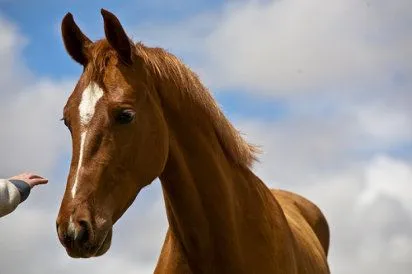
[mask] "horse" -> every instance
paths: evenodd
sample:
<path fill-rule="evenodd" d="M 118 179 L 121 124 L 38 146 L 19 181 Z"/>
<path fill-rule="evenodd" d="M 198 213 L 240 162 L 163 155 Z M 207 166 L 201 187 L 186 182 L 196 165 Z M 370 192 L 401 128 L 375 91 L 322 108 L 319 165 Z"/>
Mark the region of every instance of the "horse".
<path fill-rule="evenodd" d="M 92 42 L 79 28 L 70 12 L 65 15 L 61 24 L 63 42 L 68 55 L 83 67 L 83 71 L 63 110 L 63 120 L 70 132 L 72 141 L 72 157 L 65 190 L 56 221 L 57 236 L 69 257 L 76 258 L 100 257 L 110 249 L 113 226 L 134 201 L 141 190 L 158 178 L 161 184 L 169 227 L 153 273 L 255 273 L 259 274 L 278 273 L 286 274 L 298 273 L 319 274 L 330 273 L 327 259 L 329 244 L 329 227 L 326 218 L 316 205 L 300 195 L 280 189 L 269 189 L 252 170 L 260 150 L 247 142 L 225 116 L 208 89 L 204 86 L 197 75 L 176 56 L 161 48 L 145 46 L 142 42 L 133 43 L 114 14 L 102 8 L 105 38 Z"/>

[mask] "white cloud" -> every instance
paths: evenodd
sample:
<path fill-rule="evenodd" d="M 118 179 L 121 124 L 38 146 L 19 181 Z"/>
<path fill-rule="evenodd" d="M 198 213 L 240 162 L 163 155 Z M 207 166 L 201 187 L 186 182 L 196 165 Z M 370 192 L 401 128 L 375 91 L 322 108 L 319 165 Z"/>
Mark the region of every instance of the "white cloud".
<path fill-rule="evenodd" d="M 363 141 L 369 140 L 369 146 L 378 145 L 377 142 L 384 147 L 390 147 L 400 143 L 404 143 L 409 142 L 412 138 L 412 108 L 408 107 L 406 108 L 402 106 L 405 103 L 398 102 L 394 104 L 382 97 L 379 102 L 367 103 L 354 107 L 348 107 L 352 113 L 352 117 L 357 123 L 356 125 Z M 404 100 L 408 100 L 408 96 L 399 96 Z"/>
<path fill-rule="evenodd" d="M 239 88 L 267 94 L 287 96 L 291 93 L 316 92 L 339 88 L 339 91 L 350 91 L 365 85 L 377 87 L 391 79 L 391 70 L 412 71 L 412 35 L 408 27 L 412 21 L 411 10 L 411 2 L 406 0 L 384 1 L 335 0 L 331 1 L 319 0 L 312 1 L 296 0 L 270 1 L 255 1 L 232 1 L 219 12 L 209 12 L 184 21 L 176 25 L 158 26 L 143 26 L 136 31 L 137 37 L 150 37 L 152 41 L 160 41 L 179 51 L 184 50 L 186 54 L 197 53 L 201 54 L 193 65 L 203 69 L 202 73 L 213 86 L 223 88 Z"/>
<path fill-rule="evenodd" d="M 29 84 L 21 90 L 11 90 L 6 99 L 0 103 L 0 122 L 2 126 L 2 133 L 0 137 L 0 150 L 2 154 L 7 156 L 0 158 L 1 172 L 2 176 L 10 176 L 20 172 L 31 170 L 37 172 L 50 174 L 55 167 L 56 162 L 63 154 L 68 152 L 70 147 L 70 140 L 66 130 L 59 119 L 62 117 L 62 110 L 66 97 L 73 86 L 73 82 L 54 82 L 46 80 L 41 80 L 37 82 Z"/>
<path fill-rule="evenodd" d="M 313 1 L 288 0 L 284 1 L 252 1 L 225 10 L 218 28 L 210 34 L 206 42 L 206 53 L 209 57 L 211 72 L 223 87 L 228 86 L 255 88 L 269 94 L 287 94 L 291 92 L 316 92 L 320 88 L 340 88 L 344 90 L 353 86 L 370 82 L 380 82 L 388 77 L 388 70 L 402 66 L 411 70 L 412 38 L 409 31 L 388 35 L 391 28 L 402 19 L 405 25 L 412 20 L 410 1 L 392 1 L 389 7 L 392 12 L 386 14 L 381 11 L 389 6 L 381 1 L 371 1 L 368 5 L 366 1 L 351 0 L 343 1 L 339 0 L 329 1 L 319 0 Z"/>
<path fill-rule="evenodd" d="M 24 46 L 28 42 L 18 32 L 17 27 L 9 22 L 0 15 L 0 59 L 1 61 L 0 66 L 1 70 L 0 79 L 1 89 L 0 96 L 2 97 L 6 95 L 12 89 L 21 88 L 22 86 L 18 78 L 19 77 L 28 79 L 29 73 L 21 64 L 20 57 L 18 53 Z"/>
<path fill-rule="evenodd" d="M 366 182 L 366 187 L 359 199 L 359 204 L 366 205 L 373 203 L 380 195 L 384 195 L 397 199 L 406 208 L 412 213 L 412 165 L 399 160 L 395 160 L 385 156 L 378 156 L 371 162 L 367 168 L 365 176 Z"/>

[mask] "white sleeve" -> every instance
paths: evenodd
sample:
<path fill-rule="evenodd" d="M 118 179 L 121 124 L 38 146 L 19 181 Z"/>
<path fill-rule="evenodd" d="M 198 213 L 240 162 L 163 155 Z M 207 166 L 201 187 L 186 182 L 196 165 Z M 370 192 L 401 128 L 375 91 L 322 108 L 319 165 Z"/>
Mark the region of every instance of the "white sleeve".
<path fill-rule="evenodd" d="M 15 210 L 20 203 L 21 197 L 19 190 L 14 184 L 5 179 L 0 179 L 0 217 L 2 217 L 10 213 Z"/>

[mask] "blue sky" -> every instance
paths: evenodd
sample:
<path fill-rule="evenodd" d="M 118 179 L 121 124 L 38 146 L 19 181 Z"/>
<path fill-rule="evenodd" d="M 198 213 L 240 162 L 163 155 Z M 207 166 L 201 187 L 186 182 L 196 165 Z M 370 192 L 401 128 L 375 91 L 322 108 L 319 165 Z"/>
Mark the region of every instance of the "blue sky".
<path fill-rule="evenodd" d="M 31 196 L 17 211 L 0 222 L 0 235 L 11 235 L 23 227 L 30 227 L 24 237 L 0 237 L 0 262 L 8 273 L 73 273 L 77 272 L 108 273 L 152 273 L 167 225 L 160 188 L 158 181 L 143 191 L 116 227 L 113 246 L 108 255 L 95 260 L 79 261 L 70 259 L 56 240 L 54 222 L 64 187 L 70 160 L 71 139 L 68 132 L 60 121 L 62 108 L 81 72 L 81 67 L 69 58 L 64 49 L 60 33 L 60 23 L 64 15 L 70 11 L 83 32 L 93 40 L 104 37 L 100 8 L 105 8 L 116 14 L 130 36 L 147 44 L 166 48 L 180 57 L 194 70 L 211 90 L 228 117 L 252 143 L 260 145 L 264 152 L 254 170 L 269 186 L 283 188 L 300 193 L 316 202 L 324 211 L 331 225 L 332 239 L 330 262 L 334 273 L 409 273 L 412 265 L 412 107 L 412 2 L 408 0 L 312 0 L 243 0 L 235 1 L 195 0 L 58 1 L 0 0 L 0 22 L 7 22 L 0 26 L 0 121 L 4 134 L 0 135 L 0 153 L 8 157 L 0 157 L 0 175 L 11 176 L 23 169 L 31 169 L 49 177 L 51 181 L 48 186 L 33 190 Z M 17 37 L 21 37 L 28 43 L 22 48 Z M 15 260 L 22 257 L 27 258 L 25 265 Z"/>
<path fill-rule="evenodd" d="M 57 1 L 47 0 L 40 3 L 27 0 L 21 1 L 10 1 L 0 2 L 1 11 L 9 18 L 16 21 L 23 34 L 30 40 L 30 45 L 24 49 L 24 57 L 29 67 L 34 70 L 37 74 L 56 77 L 60 77 L 68 75 L 76 75 L 80 70 L 77 64 L 70 62 L 66 62 L 68 57 L 65 53 L 61 40 L 59 29 L 61 20 L 67 12 L 71 12 L 77 19 L 83 27 L 83 30 L 88 33 L 95 39 L 100 39 L 103 34 L 103 30 L 101 26 L 102 19 L 100 13 L 101 8 L 110 8 L 111 11 L 119 15 L 124 21 L 136 24 L 143 22 L 147 23 L 153 21 L 160 22 L 168 22 L 172 20 L 181 19 L 200 11 L 211 8 L 222 2 L 220 1 L 183 1 L 185 7 L 176 7 L 172 5 L 164 7 L 160 4 L 150 1 L 125 1 L 114 3 L 99 3 L 96 1 Z M 45 52 L 49 53 L 48 58 L 44 58 Z M 132 2 L 136 2 L 135 6 Z"/>

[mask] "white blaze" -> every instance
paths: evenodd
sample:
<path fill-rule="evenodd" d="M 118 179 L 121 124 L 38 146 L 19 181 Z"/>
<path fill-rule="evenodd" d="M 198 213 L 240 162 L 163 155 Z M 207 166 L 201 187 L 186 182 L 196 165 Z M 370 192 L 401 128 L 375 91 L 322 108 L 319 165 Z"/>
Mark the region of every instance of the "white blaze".
<path fill-rule="evenodd" d="M 72 190 L 71 189 L 72 197 L 73 199 L 74 197 L 76 192 L 78 180 L 78 178 L 81 166 L 82 166 L 83 155 L 85 139 L 86 139 L 87 131 L 85 131 L 81 133 L 80 149 L 79 160 L 77 167 L 74 184 Z"/>
<path fill-rule="evenodd" d="M 69 234 L 75 234 L 76 232 L 75 226 L 73 221 L 73 217 L 71 215 L 70 217 L 68 226 L 68 230 Z"/>
<path fill-rule="evenodd" d="M 75 196 L 78 182 L 78 178 L 80 170 L 82 165 L 83 159 L 83 152 L 85 147 L 84 145 L 86 140 L 87 134 L 87 127 L 94 115 L 96 105 L 100 99 L 103 95 L 103 91 L 95 82 L 91 82 L 87 88 L 83 91 L 81 101 L 79 105 L 79 112 L 81 127 L 81 131 L 80 149 L 79 160 L 78 164 L 74 183 L 73 187 L 71 191 L 72 195 L 72 199 Z"/>

